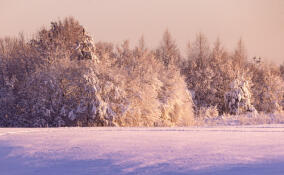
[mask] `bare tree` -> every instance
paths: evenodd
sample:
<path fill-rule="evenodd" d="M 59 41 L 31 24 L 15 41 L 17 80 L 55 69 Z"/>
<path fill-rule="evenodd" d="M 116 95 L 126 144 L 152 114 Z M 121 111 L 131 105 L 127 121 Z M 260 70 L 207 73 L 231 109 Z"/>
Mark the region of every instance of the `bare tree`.
<path fill-rule="evenodd" d="M 233 61 L 234 68 L 235 72 L 237 72 L 242 71 L 247 61 L 247 53 L 244 43 L 242 39 L 240 39 L 238 43 L 234 53 L 232 57 Z"/>
<path fill-rule="evenodd" d="M 162 61 L 167 68 L 169 65 L 173 65 L 180 66 L 181 57 L 180 52 L 172 36 L 168 30 L 167 29 L 164 33 L 162 41 L 160 46 L 156 51 L 156 57 Z"/>

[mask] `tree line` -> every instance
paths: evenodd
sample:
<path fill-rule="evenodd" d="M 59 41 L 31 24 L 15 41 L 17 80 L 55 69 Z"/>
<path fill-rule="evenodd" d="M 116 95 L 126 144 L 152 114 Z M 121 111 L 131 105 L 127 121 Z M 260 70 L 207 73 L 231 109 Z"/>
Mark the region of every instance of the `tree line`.
<path fill-rule="evenodd" d="M 267 64 L 259 58 L 249 59 L 243 42 L 240 40 L 234 52 L 227 52 L 218 38 L 211 48 L 204 34 L 198 34 L 195 41 L 188 44 L 188 53 L 186 57 L 182 56 L 176 43 L 168 30 L 164 34 L 160 46 L 154 49 L 147 48 L 143 37 L 139 40 L 138 45 L 133 48 L 130 47 L 129 41 L 125 41 L 120 45 L 116 45 L 106 42 L 94 42 L 92 38 L 80 24 L 74 18 L 70 17 L 51 23 L 51 28 L 42 28 L 32 39 L 27 40 L 21 35 L 15 38 L 8 37 L 0 39 L 0 127 L 48 127 L 71 126 L 185 126 L 194 125 L 197 120 L 205 116 L 216 117 L 226 114 L 231 115 L 237 115 L 249 113 L 281 113 L 284 108 L 284 64 L 279 66 Z"/>

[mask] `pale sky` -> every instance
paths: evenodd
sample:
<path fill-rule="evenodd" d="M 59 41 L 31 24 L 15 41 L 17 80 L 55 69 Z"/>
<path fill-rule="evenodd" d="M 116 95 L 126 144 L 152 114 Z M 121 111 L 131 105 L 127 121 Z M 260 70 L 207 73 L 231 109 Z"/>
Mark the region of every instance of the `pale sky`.
<path fill-rule="evenodd" d="M 194 40 L 197 33 L 202 32 L 207 36 L 212 45 L 218 36 L 228 50 L 232 50 L 241 37 L 244 41 L 250 57 L 256 56 L 260 56 L 276 63 L 280 63 L 284 62 L 284 0 L 75 0 L 0 0 L 0 37 L 17 35 L 20 32 L 24 32 L 26 36 L 30 37 L 43 26 L 49 26 L 50 21 L 65 18 L 63 17 L 72 16 L 79 20 L 81 24 L 85 26 L 88 32 L 94 37 L 95 41 L 109 41 L 117 44 L 126 39 L 130 40 L 132 44 L 136 44 L 141 35 L 144 35 L 146 42 L 149 47 L 156 47 L 160 43 L 163 33 L 167 28 L 171 32 L 180 48 L 184 50 L 186 43 Z"/>

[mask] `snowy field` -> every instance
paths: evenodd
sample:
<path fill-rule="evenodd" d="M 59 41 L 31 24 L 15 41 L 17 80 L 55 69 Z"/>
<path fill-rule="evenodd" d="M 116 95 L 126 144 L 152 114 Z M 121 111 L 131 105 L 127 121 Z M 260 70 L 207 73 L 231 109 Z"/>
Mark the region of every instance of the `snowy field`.
<path fill-rule="evenodd" d="M 265 125 L 261 126 L 232 127 L 184 128 L 71 128 L 17 129 L 0 129 L 0 175 L 89 175 L 112 174 L 164 174 L 168 175 L 173 174 L 181 175 L 185 174 L 200 175 L 237 175 L 241 174 L 252 175 L 284 175 L 284 125 Z"/>

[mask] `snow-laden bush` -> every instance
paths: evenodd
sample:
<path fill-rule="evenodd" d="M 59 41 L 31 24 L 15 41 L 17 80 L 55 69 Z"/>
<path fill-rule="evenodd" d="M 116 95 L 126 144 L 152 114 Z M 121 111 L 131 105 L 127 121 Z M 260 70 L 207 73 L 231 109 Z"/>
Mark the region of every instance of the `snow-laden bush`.
<path fill-rule="evenodd" d="M 280 72 L 276 66 L 270 65 L 270 66 L 263 63 L 257 65 L 253 68 L 253 78 L 252 76 L 253 85 L 252 89 L 254 101 L 253 103 L 257 110 L 260 111 L 270 113 L 282 111 L 284 106 L 282 102 L 284 95 L 284 81 L 281 77 Z"/>
<path fill-rule="evenodd" d="M 244 79 L 243 75 L 242 77 L 237 78 L 232 82 L 230 86 L 230 90 L 225 94 L 225 101 L 226 107 L 229 113 L 234 114 L 239 114 L 249 112 L 257 112 L 251 103 L 252 94 L 251 93 L 249 81 Z"/>
<path fill-rule="evenodd" d="M 165 67 L 153 54 L 146 52 L 136 54 L 124 45 L 124 47 L 119 50 L 120 55 L 118 58 L 123 60 L 116 61 L 116 69 L 112 66 L 113 73 L 111 72 L 114 78 L 119 78 L 121 89 L 125 90 L 127 96 L 126 98 L 128 103 L 125 113 L 119 119 L 120 126 L 183 126 L 192 124 L 194 116 L 193 117 L 191 96 L 188 92 L 184 79 L 176 68 L 171 66 Z"/>
<path fill-rule="evenodd" d="M 60 60 L 57 66 L 41 70 L 33 74 L 26 82 L 19 93 L 20 97 L 20 100 L 18 104 L 22 109 L 23 112 L 19 115 L 19 118 L 24 118 L 28 126 L 42 127 L 51 126 L 116 126 L 115 117 L 118 117 L 124 109 L 124 101 L 123 92 L 114 84 L 113 80 L 102 73 L 97 72 L 93 63 L 89 61 L 81 62 L 76 61 Z M 25 126 L 25 123 L 20 124 Z"/>
<path fill-rule="evenodd" d="M 192 125 L 194 121 L 193 107 L 192 109 L 193 104 L 191 94 L 187 89 L 187 87 L 183 77 L 180 75 L 179 71 L 174 68 L 168 68 L 166 73 L 166 70 L 165 73 L 160 75 L 161 76 L 160 78 L 163 84 L 160 91 L 159 92 L 159 97 L 161 105 L 162 111 L 162 122 L 166 124 L 163 125 L 172 125 L 183 126 Z"/>

